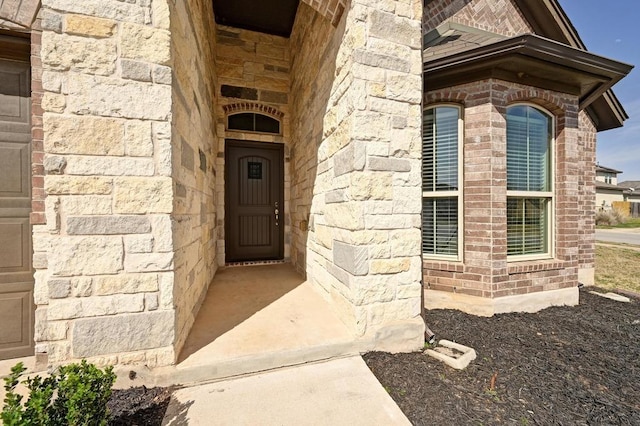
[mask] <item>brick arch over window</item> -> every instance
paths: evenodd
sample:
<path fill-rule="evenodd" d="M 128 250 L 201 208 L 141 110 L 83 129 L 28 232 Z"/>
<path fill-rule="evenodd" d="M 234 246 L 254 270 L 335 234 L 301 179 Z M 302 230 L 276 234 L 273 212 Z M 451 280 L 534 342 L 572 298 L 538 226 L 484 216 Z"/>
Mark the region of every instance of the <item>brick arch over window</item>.
<path fill-rule="evenodd" d="M 567 111 L 566 112 L 567 105 L 572 104 L 566 99 L 562 99 L 561 96 L 555 94 L 548 91 L 531 88 L 510 92 L 505 99 L 506 105 L 509 106 L 518 103 L 526 102 L 538 105 L 547 110 L 556 117 L 563 117 Z"/>
<path fill-rule="evenodd" d="M 284 117 L 284 113 L 276 108 L 272 106 L 267 105 L 253 102 L 241 102 L 233 104 L 225 105 L 223 107 L 226 116 L 246 112 L 253 112 L 263 114 L 271 117 L 276 119 L 281 122 Z"/>

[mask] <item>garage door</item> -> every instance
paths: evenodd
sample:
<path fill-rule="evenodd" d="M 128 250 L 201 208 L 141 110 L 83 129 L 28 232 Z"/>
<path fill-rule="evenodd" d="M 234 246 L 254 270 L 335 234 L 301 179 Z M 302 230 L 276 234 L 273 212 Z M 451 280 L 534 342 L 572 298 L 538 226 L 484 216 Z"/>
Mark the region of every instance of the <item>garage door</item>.
<path fill-rule="evenodd" d="M 30 85 L 30 67 L 27 63 L 0 58 L 0 359 L 14 358 L 33 354 L 33 320 L 34 316 L 31 230 L 29 219 L 31 208 L 31 164 Z"/>

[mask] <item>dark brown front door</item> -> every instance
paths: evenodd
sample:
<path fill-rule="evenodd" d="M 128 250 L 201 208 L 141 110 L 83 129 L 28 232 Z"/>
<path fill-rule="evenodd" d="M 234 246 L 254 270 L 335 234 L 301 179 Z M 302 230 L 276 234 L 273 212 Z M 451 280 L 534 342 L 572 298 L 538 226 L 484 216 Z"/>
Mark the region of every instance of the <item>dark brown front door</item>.
<path fill-rule="evenodd" d="M 30 63 L 0 59 L 0 359 L 14 358 L 33 354 L 33 331 L 34 313 L 31 229 L 29 218 L 31 207 L 31 136 L 30 103 Z"/>
<path fill-rule="evenodd" d="M 225 223 L 226 261 L 231 262 L 257 260 L 267 260 L 282 259 L 284 255 L 283 239 L 284 235 L 284 201 L 283 197 L 284 177 L 283 145 L 279 144 L 226 140 L 226 154 Z"/>

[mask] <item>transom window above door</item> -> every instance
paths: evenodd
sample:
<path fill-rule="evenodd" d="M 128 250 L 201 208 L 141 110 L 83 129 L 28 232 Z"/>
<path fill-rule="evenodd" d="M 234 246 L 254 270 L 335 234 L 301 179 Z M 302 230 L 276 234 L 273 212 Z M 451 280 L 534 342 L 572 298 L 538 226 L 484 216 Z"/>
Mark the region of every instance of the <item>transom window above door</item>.
<path fill-rule="evenodd" d="M 228 124 L 227 128 L 230 130 L 247 131 L 274 134 L 280 134 L 280 123 L 278 120 L 266 115 L 250 112 L 228 115 Z"/>

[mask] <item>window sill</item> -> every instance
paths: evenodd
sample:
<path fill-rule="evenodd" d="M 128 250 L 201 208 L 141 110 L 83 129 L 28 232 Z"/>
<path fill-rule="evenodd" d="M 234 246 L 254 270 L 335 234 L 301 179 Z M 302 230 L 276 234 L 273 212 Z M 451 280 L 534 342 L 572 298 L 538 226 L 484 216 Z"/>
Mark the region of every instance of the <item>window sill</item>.
<path fill-rule="evenodd" d="M 464 272 L 464 265 L 461 260 L 453 259 L 438 259 L 430 258 L 428 259 L 423 259 L 423 269 L 435 270 L 451 272 Z"/>
<path fill-rule="evenodd" d="M 508 271 L 509 275 L 518 274 L 564 269 L 566 266 L 566 262 L 564 261 L 553 259 L 545 259 L 543 260 L 529 260 L 513 262 L 512 260 L 508 267 Z"/>

